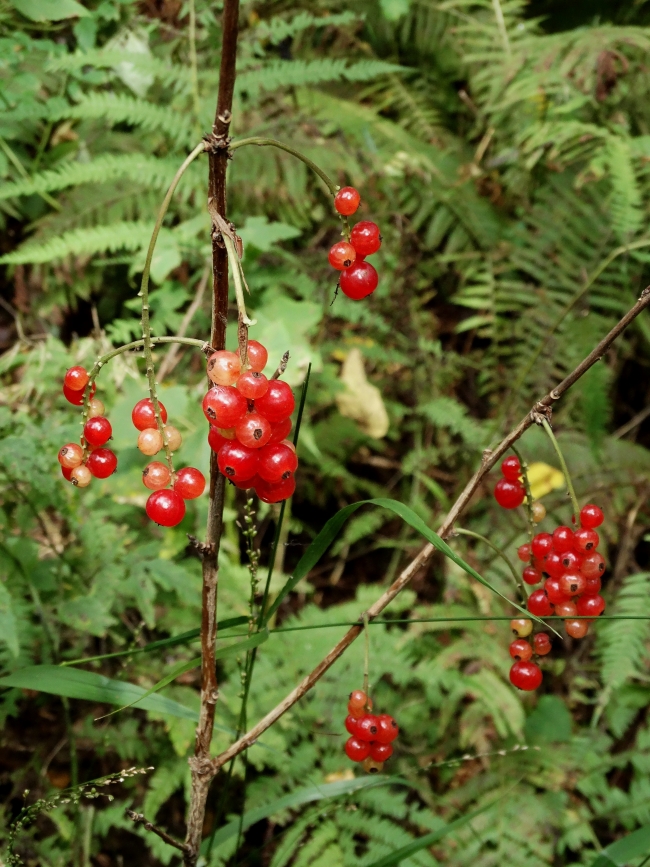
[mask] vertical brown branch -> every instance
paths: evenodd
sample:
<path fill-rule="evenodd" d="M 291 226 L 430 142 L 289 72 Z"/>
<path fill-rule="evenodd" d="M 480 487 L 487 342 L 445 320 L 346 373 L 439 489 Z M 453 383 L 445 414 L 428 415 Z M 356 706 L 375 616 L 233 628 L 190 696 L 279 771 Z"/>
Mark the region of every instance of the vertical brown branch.
<path fill-rule="evenodd" d="M 222 525 L 225 485 L 225 479 L 219 472 L 215 453 L 211 453 L 210 472 L 209 506 L 205 544 L 201 547 L 203 579 L 201 637 L 202 666 L 201 683 L 201 701 L 194 756 L 190 761 L 192 780 L 185 846 L 184 864 L 193 867 L 199 856 L 208 791 L 212 777 L 209 751 L 213 730 L 216 701 L 218 697 L 215 654 L 218 565 L 218 556 Z M 236 70 L 239 0 L 225 0 L 222 27 L 222 45 L 218 99 L 215 119 L 211 135 L 206 138 L 209 162 L 208 203 L 226 220 L 226 172 L 229 155 L 228 144 Z M 228 303 L 228 267 L 227 252 L 220 234 L 212 231 L 212 250 L 213 290 L 211 344 L 216 350 L 225 348 Z"/>

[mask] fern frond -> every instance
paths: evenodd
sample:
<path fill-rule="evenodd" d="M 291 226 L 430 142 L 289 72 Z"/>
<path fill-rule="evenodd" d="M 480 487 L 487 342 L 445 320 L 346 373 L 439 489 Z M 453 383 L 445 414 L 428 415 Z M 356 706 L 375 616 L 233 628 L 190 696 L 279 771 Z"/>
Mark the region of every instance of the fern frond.
<path fill-rule="evenodd" d="M 602 661 L 602 676 L 604 685 L 613 689 L 620 687 L 627 680 L 639 675 L 645 676 L 647 672 L 648 649 L 647 645 L 650 638 L 650 622 L 642 620 L 622 620 L 618 621 L 604 621 L 598 628 L 598 652 Z M 648 598 L 650 594 L 650 571 L 631 575 L 626 578 L 613 606 L 612 613 L 619 614 L 638 614 L 646 610 Z"/>
<path fill-rule="evenodd" d="M 40 264 L 64 258 L 71 255 L 93 255 L 121 250 L 136 251 L 146 245 L 151 236 L 153 224 L 140 222 L 120 222 L 122 223 L 104 225 L 86 229 L 77 229 L 42 243 L 30 240 L 15 251 L 0 258 L 0 264 L 14 265 L 19 264 Z"/>
<path fill-rule="evenodd" d="M 309 12 L 303 11 L 289 19 L 284 19 L 278 16 L 261 22 L 253 29 L 252 34 L 255 38 L 266 41 L 274 45 L 294 36 L 298 33 L 309 28 L 326 27 L 340 27 L 356 21 L 362 20 L 363 16 L 349 11 L 336 14 L 315 15 Z"/>
<path fill-rule="evenodd" d="M 187 65 L 175 64 L 168 60 L 159 59 L 151 55 L 122 50 L 108 50 L 99 48 L 87 51 L 79 51 L 52 58 L 47 62 L 47 70 L 51 72 L 73 72 L 81 70 L 85 67 L 116 69 L 125 63 L 143 73 L 149 74 L 165 86 L 172 87 L 176 90 L 184 88 L 188 89 L 191 84 L 191 72 Z"/>

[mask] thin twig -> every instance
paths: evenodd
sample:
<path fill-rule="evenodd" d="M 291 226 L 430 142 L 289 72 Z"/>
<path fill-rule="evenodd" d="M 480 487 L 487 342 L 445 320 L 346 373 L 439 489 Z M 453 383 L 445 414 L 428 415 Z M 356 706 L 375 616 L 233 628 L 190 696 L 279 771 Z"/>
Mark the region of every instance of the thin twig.
<path fill-rule="evenodd" d="M 288 349 L 283 355 L 279 364 L 275 372 L 271 377 L 272 380 L 277 380 L 286 371 L 290 357 Z"/>
<path fill-rule="evenodd" d="M 650 415 L 650 405 L 649 405 L 635 415 L 627 422 L 619 428 L 612 434 L 612 438 L 617 439 L 622 437 L 639 425 Z"/>
<path fill-rule="evenodd" d="M 144 829 L 153 833 L 159 837 L 169 845 L 184 853 L 187 851 L 185 844 L 181 843 L 164 831 L 147 820 L 145 816 L 127 808 L 125 815 L 134 822 L 135 825 L 142 825 Z"/>

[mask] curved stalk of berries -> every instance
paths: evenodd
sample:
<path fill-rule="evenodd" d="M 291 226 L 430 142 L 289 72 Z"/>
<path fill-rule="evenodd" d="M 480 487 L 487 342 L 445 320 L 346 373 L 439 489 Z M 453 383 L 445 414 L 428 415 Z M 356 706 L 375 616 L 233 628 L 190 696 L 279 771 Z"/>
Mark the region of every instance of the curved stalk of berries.
<path fill-rule="evenodd" d="M 363 612 L 362 616 L 364 627 L 364 663 L 363 686 L 363 691 L 368 697 L 369 693 L 369 664 L 370 652 L 369 629 L 369 620 L 367 612 Z M 370 709 L 367 702 L 365 710 L 369 713 Z"/>
<path fill-rule="evenodd" d="M 227 251 L 234 283 L 238 312 L 238 342 L 242 371 L 247 367 L 247 360 L 248 328 L 256 323 L 247 316 L 245 304 L 243 275 L 241 261 L 233 241 L 227 234 L 223 233 L 222 235 Z"/>
<path fill-rule="evenodd" d="M 267 146 L 275 147 L 288 153 L 296 157 L 309 167 L 326 185 L 333 197 L 339 189 L 339 185 L 334 182 L 324 171 L 311 160 L 298 150 L 277 140 L 264 138 L 251 137 L 230 143 L 230 150 L 233 151 L 240 147 L 244 146 L 253 145 L 262 147 Z"/>
<path fill-rule="evenodd" d="M 456 534 L 471 537 L 483 542 L 495 552 L 507 565 L 513 577 L 518 592 L 520 604 L 525 607 L 527 599 L 527 595 L 523 585 L 517 572 L 512 563 L 506 554 L 488 538 L 476 532 L 460 528 L 454 528 L 451 535 Z"/>
<path fill-rule="evenodd" d="M 532 540 L 536 532 L 533 510 L 533 499 L 528 474 L 528 464 L 517 449 L 512 445 L 511 449 L 519 460 L 521 473 L 523 480 L 523 484 L 526 496 L 525 502 L 529 532 L 529 541 L 532 547 Z M 532 566 L 534 560 L 531 547 L 530 563 Z"/>
<path fill-rule="evenodd" d="M 580 527 L 580 508 L 567 465 L 562 452 L 556 438 L 550 425 L 546 418 L 542 418 L 542 425 L 552 443 L 560 462 L 562 471 L 566 482 L 568 491 L 571 499 L 574 519 L 574 525 Z"/>

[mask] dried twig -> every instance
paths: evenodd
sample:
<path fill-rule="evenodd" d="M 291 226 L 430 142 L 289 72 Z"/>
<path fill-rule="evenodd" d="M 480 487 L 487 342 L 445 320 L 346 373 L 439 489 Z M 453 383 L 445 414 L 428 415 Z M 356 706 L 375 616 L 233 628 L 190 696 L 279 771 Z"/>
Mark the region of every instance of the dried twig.
<path fill-rule="evenodd" d="M 270 379 L 277 380 L 286 370 L 289 362 L 290 354 L 288 349 L 283 355 L 279 364 L 276 370 Z"/>
<path fill-rule="evenodd" d="M 145 816 L 127 808 L 125 815 L 134 822 L 135 825 L 142 825 L 144 829 L 155 834 L 160 837 L 163 841 L 184 853 L 187 851 L 186 846 L 147 820 Z"/>

